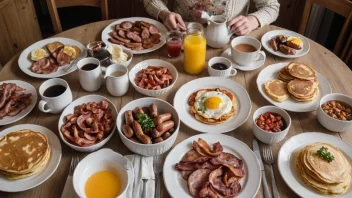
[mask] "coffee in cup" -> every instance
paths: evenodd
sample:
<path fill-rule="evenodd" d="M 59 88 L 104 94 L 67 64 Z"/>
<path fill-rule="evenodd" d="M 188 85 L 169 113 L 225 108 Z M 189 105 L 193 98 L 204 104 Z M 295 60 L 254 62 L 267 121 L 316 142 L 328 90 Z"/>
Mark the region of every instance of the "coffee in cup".
<path fill-rule="evenodd" d="M 241 36 L 234 38 L 231 42 L 231 55 L 233 59 L 238 65 L 242 66 L 246 66 L 250 65 L 255 62 L 261 61 L 263 60 L 265 56 L 264 51 L 260 51 L 261 47 L 261 42 L 256 39 L 252 37 L 246 36 Z"/>
<path fill-rule="evenodd" d="M 100 66 L 100 62 L 99 60 L 95 58 L 90 57 L 88 58 L 84 58 L 78 61 L 77 65 L 78 69 L 79 77 L 79 81 L 83 89 L 87 91 L 92 92 L 97 91 L 101 86 L 103 82 L 102 70 Z"/>
<path fill-rule="evenodd" d="M 226 77 L 230 76 L 234 76 L 237 74 L 237 70 L 236 69 L 232 67 L 232 64 L 230 60 L 224 57 L 212 57 L 208 62 L 208 72 L 210 76 Z"/>

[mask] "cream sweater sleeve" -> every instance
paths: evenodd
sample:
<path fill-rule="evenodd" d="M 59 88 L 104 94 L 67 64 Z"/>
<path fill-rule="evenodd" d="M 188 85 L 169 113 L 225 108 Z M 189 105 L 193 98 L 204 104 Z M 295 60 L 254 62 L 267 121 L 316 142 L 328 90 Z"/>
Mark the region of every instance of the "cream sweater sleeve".
<path fill-rule="evenodd" d="M 261 27 L 262 27 L 275 21 L 277 18 L 279 14 L 279 11 L 280 5 L 278 2 L 278 0 L 253 0 L 258 11 L 255 12 L 248 15 L 250 15 L 254 16 L 258 19 L 260 26 Z"/>
<path fill-rule="evenodd" d="M 168 3 L 166 3 L 161 0 L 143 0 L 144 5 L 147 12 L 150 15 L 158 20 L 159 13 L 164 10 L 168 10 L 167 6 L 165 5 Z"/>

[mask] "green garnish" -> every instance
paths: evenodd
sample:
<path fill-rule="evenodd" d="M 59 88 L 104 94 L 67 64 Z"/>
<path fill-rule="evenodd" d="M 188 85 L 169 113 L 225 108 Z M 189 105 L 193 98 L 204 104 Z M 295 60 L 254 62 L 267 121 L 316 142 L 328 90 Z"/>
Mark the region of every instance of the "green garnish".
<path fill-rule="evenodd" d="M 202 107 L 204 108 L 198 108 L 198 111 L 202 111 L 200 112 L 205 113 L 206 109 L 206 107 Z"/>
<path fill-rule="evenodd" d="M 328 148 L 324 147 L 323 145 L 317 152 L 318 155 L 322 158 L 328 161 L 329 163 L 333 161 L 334 160 L 334 156 L 329 152 L 328 153 Z"/>
<path fill-rule="evenodd" d="M 137 114 L 138 122 L 141 126 L 143 130 L 146 129 L 154 128 L 155 126 L 154 122 L 147 114 L 139 113 L 141 114 Z"/>

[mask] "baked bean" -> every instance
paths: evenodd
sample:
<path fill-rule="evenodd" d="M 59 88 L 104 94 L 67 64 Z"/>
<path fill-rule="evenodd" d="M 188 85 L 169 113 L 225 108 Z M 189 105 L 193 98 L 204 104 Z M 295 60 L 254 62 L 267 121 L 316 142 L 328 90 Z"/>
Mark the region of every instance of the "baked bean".
<path fill-rule="evenodd" d="M 326 114 L 335 119 L 351 121 L 352 119 L 351 106 L 343 102 L 334 100 L 330 100 L 332 101 L 325 102 L 321 107 Z"/>
<path fill-rule="evenodd" d="M 285 129 L 286 128 L 285 123 L 282 117 L 276 113 L 268 112 L 259 116 L 256 120 L 256 122 L 257 126 L 266 131 L 271 132 L 279 132 Z"/>

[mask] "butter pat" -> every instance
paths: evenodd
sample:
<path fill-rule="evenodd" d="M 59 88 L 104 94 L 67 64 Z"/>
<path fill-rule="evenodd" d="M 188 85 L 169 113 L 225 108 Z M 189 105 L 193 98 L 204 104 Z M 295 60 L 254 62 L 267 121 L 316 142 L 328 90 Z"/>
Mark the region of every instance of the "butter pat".
<path fill-rule="evenodd" d="M 116 64 L 120 64 L 126 62 L 128 59 L 128 55 L 124 52 L 123 51 L 122 47 L 118 45 L 110 45 L 108 48 L 108 50 L 111 55 L 111 61 Z"/>

